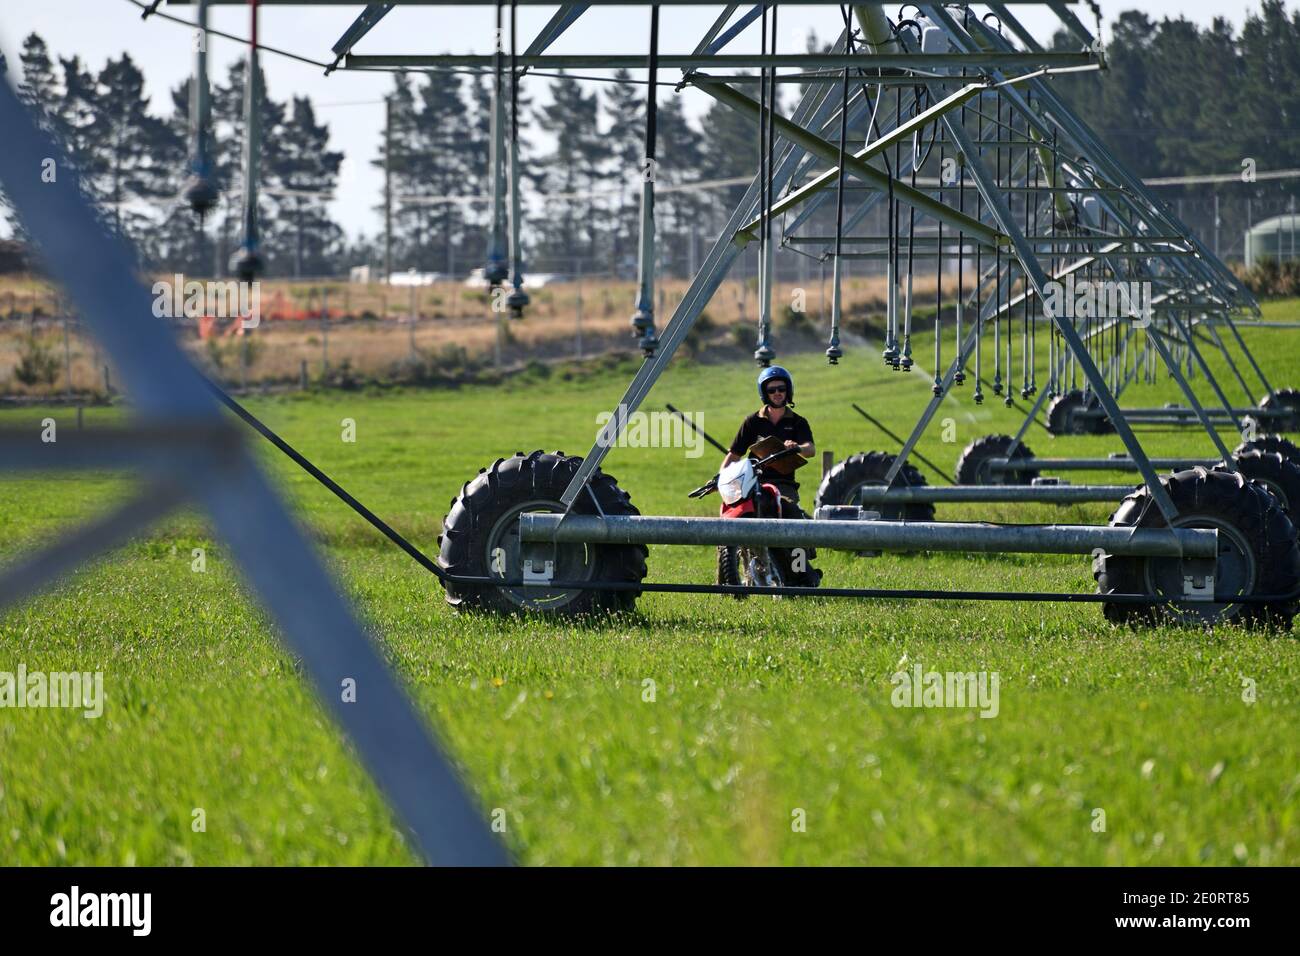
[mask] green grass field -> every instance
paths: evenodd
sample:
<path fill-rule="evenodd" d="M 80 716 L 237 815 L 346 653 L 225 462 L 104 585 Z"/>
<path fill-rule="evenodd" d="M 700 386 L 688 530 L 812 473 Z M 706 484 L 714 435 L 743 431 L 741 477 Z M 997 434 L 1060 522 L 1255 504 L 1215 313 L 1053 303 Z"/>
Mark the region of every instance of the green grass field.
<path fill-rule="evenodd" d="M 386 655 L 455 756 L 486 814 L 501 807 L 516 858 L 528 864 L 1291 864 L 1300 863 L 1300 644 L 1292 634 L 1170 628 L 1139 631 L 1108 626 L 1097 606 L 752 599 L 646 594 L 635 617 L 578 624 L 453 614 L 437 582 L 263 442 L 258 447 Z M 131 546 L 0 617 L 0 671 L 103 670 L 107 703 L 97 721 L 70 710 L 0 709 L 0 864 L 410 864 L 416 860 L 375 788 L 321 709 L 199 515 L 179 514 Z M 574 378 L 523 376 L 501 389 L 326 394 L 249 400 L 248 407 L 430 554 L 451 496 L 493 458 L 538 448 L 582 454 L 630 377 L 628 369 Z M 930 393 L 927 378 L 884 371 L 873 348 L 856 347 L 836 369 L 814 354 L 787 360 L 822 450 L 896 450 L 848 407 L 855 400 L 900 433 L 907 431 Z M 1084 557 L 887 556 L 876 560 L 824 554 L 826 585 L 1090 591 L 1090 562 Z M 7 561 L 127 495 L 129 478 L 106 474 L 0 480 L 0 561 Z M 680 449 L 617 449 L 605 465 L 645 514 L 709 514 L 717 503 L 684 497 L 716 469 L 715 452 L 690 460 Z M 751 365 L 677 363 L 648 401 L 703 413 L 705 427 L 725 441 L 756 402 Z M 999 672 L 1000 712 L 991 720 L 964 709 L 895 709 L 890 678 L 899 668 Z M 920 449 L 950 469 L 963 445 L 982 434 L 1015 430 L 1020 417 L 998 405 L 973 406 L 968 387 L 944 411 L 956 440 L 944 442 L 937 422 Z M 1251 330 L 1249 337 L 1277 385 L 1297 385 L 1300 344 L 1296 331 Z M 940 509 L 939 519 L 1105 521 L 1108 507 Z M 651 549 L 652 581 L 711 581 L 710 549 Z M 1039 456 L 1119 451 L 1115 437 L 1052 439 L 1036 427 L 1027 440 Z M 1153 454 L 1212 454 L 1203 434 L 1142 431 Z M 38 429 L 44 416 L 75 428 L 70 409 L 0 411 L 0 424 Z M 1173 400 L 1171 383 L 1126 393 L 1125 405 Z M 1297 318 L 1300 302 L 1268 305 L 1267 318 Z M 89 424 L 120 418 L 118 409 L 91 409 Z M 356 443 L 341 441 L 341 419 L 356 420 Z M 206 572 L 191 571 L 193 547 L 206 548 Z M 928 369 L 933 343 L 922 337 L 915 352 Z M 810 466 L 803 487 L 809 505 L 817 482 Z M 191 829 L 196 808 L 204 810 L 206 831 Z"/>

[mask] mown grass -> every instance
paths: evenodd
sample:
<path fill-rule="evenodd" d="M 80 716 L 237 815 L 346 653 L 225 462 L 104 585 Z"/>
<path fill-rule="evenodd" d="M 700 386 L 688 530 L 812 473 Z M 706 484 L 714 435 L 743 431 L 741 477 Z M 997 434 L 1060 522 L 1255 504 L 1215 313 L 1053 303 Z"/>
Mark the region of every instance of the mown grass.
<path fill-rule="evenodd" d="M 1300 862 L 1296 819 L 1300 790 L 1300 649 L 1293 635 L 1179 628 L 1138 631 L 1108 626 L 1094 605 L 735 600 L 703 595 L 644 595 L 632 617 L 575 623 L 459 616 L 447 609 L 437 582 L 266 445 L 258 448 L 390 661 L 454 753 L 485 811 L 504 809 L 510 846 L 525 863 L 870 863 L 1275 864 Z M 103 718 L 89 721 L 75 711 L 0 709 L 0 863 L 401 864 L 415 861 L 379 795 L 316 702 L 200 517 L 181 513 L 110 558 L 0 617 L 0 670 L 103 670 L 107 699 Z M 461 484 L 496 457 L 540 447 L 585 453 L 601 412 L 614 406 L 630 376 L 607 372 L 565 381 L 535 373 L 500 388 L 312 395 L 249 401 L 251 408 L 381 515 L 432 553 L 442 515 Z M 858 347 L 835 369 L 815 355 L 791 357 L 801 411 L 811 419 L 820 446 L 838 453 L 893 446 L 848 408 L 855 400 L 901 434 L 929 395 L 926 378 L 881 370 L 876 347 Z M 830 585 L 1087 591 L 1093 585 L 1086 557 L 893 555 L 871 560 L 830 553 L 820 561 Z M 39 476 L 0 481 L 0 556 L 7 562 L 130 492 L 124 475 Z M 678 449 L 616 449 L 606 463 L 646 514 L 705 514 L 713 506 L 684 498 L 717 465 L 714 451 L 689 459 Z M 704 426 L 724 442 L 756 400 L 750 367 L 680 363 L 664 378 L 646 407 L 704 412 Z M 998 717 L 982 720 L 974 710 L 894 709 L 890 675 L 919 661 L 926 670 L 997 671 L 1001 690 Z M 1020 418 L 999 404 L 976 408 L 964 395 L 949 408 L 953 443 L 936 421 L 920 450 L 950 469 L 962 445 L 984 433 L 1014 430 Z M 1035 508 L 941 508 L 939 517 L 1104 522 L 1109 507 Z M 709 581 L 713 556 L 703 549 L 656 548 L 649 563 L 652 580 Z M 1298 350 L 1293 331 L 1248 332 L 1275 384 L 1294 384 Z M 1114 438 L 1052 440 L 1036 428 L 1028 440 L 1038 454 L 1103 454 L 1121 447 Z M 1203 435 L 1142 432 L 1156 454 L 1211 454 Z M 75 428 L 66 408 L 0 412 L 0 423 L 34 430 L 45 416 Z M 1157 404 L 1175 397 L 1167 382 L 1126 395 L 1125 404 Z M 206 572 L 191 572 L 191 548 L 206 548 Z M 1270 304 L 1269 317 L 1294 318 L 1300 307 Z M 89 424 L 120 416 L 118 409 L 90 409 Z M 357 442 L 341 441 L 342 419 L 355 419 Z M 194 809 L 205 810 L 206 832 L 191 830 Z M 932 343 L 919 337 L 915 354 L 930 360 Z M 806 503 L 817 481 L 807 468 Z"/>

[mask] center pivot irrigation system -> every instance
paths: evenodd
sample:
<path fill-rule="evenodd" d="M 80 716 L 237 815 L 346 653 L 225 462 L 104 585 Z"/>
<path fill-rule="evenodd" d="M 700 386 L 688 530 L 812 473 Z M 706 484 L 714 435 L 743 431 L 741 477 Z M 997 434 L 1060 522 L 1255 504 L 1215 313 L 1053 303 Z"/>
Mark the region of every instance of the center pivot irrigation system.
<path fill-rule="evenodd" d="M 649 4 L 644 57 L 546 53 L 597 2 L 560 5 L 529 45 L 519 49 L 516 4 L 498 3 L 491 55 L 359 55 L 353 47 L 398 6 L 438 4 L 436 0 L 369 4 L 332 48 L 334 70 L 476 71 L 491 74 L 491 225 L 485 275 L 516 319 L 524 315 L 518 93 L 524 75 L 543 69 L 646 69 L 646 157 L 642 168 L 638 291 L 632 324 L 645 361 L 586 456 L 518 452 L 483 469 L 452 501 L 434 563 L 227 397 L 221 398 L 437 576 L 458 608 L 572 613 L 630 608 L 641 591 L 750 592 L 747 586 L 646 582 L 647 544 L 840 548 L 856 552 L 917 551 L 1076 553 L 1093 558 L 1096 594 L 780 587 L 765 594 L 1100 602 L 1113 620 L 1269 621 L 1289 624 L 1300 597 L 1300 550 L 1288 509 L 1300 500 L 1300 458 L 1287 440 L 1269 435 L 1229 451 L 1219 427 L 1295 429 L 1300 423 L 1300 392 L 1273 389 L 1234 321 L 1260 312 L 1249 292 L 1113 154 L 1052 89 L 1053 75 L 1104 68 L 1104 49 L 1065 0 L 1046 3 L 1076 43 L 1074 50 L 1045 50 L 1011 13 L 1021 0 L 981 4 L 905 4 L 892 19 L 882 3 L 839 6 L 844 28 L 828 53 L 781 52 L 779 7 L 814 5 L 806 0 L 724 7 L 690 54 L 660 52 L 660 4 Z M 888 293 L 883 361 L 896 372 L 913 370 L 913 275 L 922 269 L 936 274 L 932 396 L 898 452 L 851 455 L 823 476 L 813 522 L 642 516 L 600 465 L 743 250 L 758 243 L 760 307 L 754 360 L 765 367 L 776 357 L 771 322 L 776 228 L 781 246 L 834 265 L 828 362 L 841 361 L 842 265 L 849 258 L 886 261 Z M 661 84 L 694 89 L 756 121 L 757 174 L 660 335 L 654 310 L 656 97 Z M 1033 401 L 1017 434 L 986 436 L 964 451 L 953 487 L 930 487 L 908 458 L 945 399 L 969 383 L 972 400 Z M 935 522 L 934 504 L 947 501 L 1120 502 L 1108 526 Z M 257 275 L 257 6 L 254 0 L 245 163 L 245 238 L 230 267 L 245 280 Z M 1052 434 L 1116 434 L 1125 452 L 1100 459 L 1036 459 L 1023 440 L 1043 412 Z M 213 196 L 205 142 L 206 60 L 197 54 L 190 201 L 200 212 Z M 1200 427 L 1207 440 L 1202 458 L 1149 458 L 1133 425 Z M 1124 409 L 1118 398 L 1134 381 L 1152 381 L 1161 367 L 1178 385 L 1187 405 Z M 1142 485 L 1074 485 L 1040 475 L 1045 469 L 1137 472 Z M 1234 406 L 1206 362 L 1207 349 L 1225 360 L 1250 407 Z M 803 94 L 788 117 L 775 108 L 778 84 L 799 84 Z M 728 53 L 728 45 L 757 22 L 759 53 Z M 855 233 L 874 210 L 884 235 Z M 210 6 L 244 0 L 196 0 L 202 29 Z M 1198 373 L 1213 391 L 1204 403 L 1190 385 Z M 954 333 L 945 355 L 945 310 Z M 659 80 L 668 69 L 681 72 L 674 85 Z"/>

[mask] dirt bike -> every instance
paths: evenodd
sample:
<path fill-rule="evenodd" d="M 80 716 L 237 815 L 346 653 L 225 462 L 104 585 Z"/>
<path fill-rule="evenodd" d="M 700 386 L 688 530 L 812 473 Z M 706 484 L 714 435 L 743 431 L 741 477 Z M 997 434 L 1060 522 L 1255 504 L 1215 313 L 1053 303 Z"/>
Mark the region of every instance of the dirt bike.
<path fill-rule="evenodd" d="M 797 448 L 785 448 L 762 459 L 745 457 L 727 466 L 706 484 L 690 492 L 689 497 L 697 499 L 716 492 L 721 496 L 720 514 L 722 518 L 743 518 L 747 517 L 801 519 L 806 516 L 793 502 L 783 497 L 775 484 L 760 480 L 760 469 L 771 462 L 799 453 Z M 717 584 L 760 587 L 817 587 L 822 573 L 810 566 L 809 561 L 814 555 L 812 549 L 770 548 L 766 546 L 724 545 L 718 547 Z M 736 599 L 743 599 L 746 594 L 735 594 Z"/>

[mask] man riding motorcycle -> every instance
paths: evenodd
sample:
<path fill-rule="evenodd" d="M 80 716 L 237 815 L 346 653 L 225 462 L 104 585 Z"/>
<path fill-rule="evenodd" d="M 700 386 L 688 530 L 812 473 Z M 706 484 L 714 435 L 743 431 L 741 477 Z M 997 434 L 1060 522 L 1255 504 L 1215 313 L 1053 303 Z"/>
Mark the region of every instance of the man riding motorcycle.
<path fill-rule="evenodd" d="M 776 487 L 782 499 L 782 515 L 802 519 L 807 517 L 799 507 L 799 486 L 793 472 L 816 454 L 811 428 L 807 420 L 793 411 L 794 389 L 792 376 L 784 367 L 772 366 L 761 370 L 757 380 L 758 393 L 763 405 L 758 411 L 745 418 L 722 461 L 719 471 L 744 457 L 753 449 L 759 458 L 784 448 L 797 450 L 797 454 L 783 456 L 762 467 L 759 480 Z M 793 567 L 795 580 L 787 582 L 792 585 L 816 587 L 822 574 L 810 565 L 816 551 L 809 546 L 800 556 L 793 550 L 780 552 L 790 558 L 787 567 Z"/>

